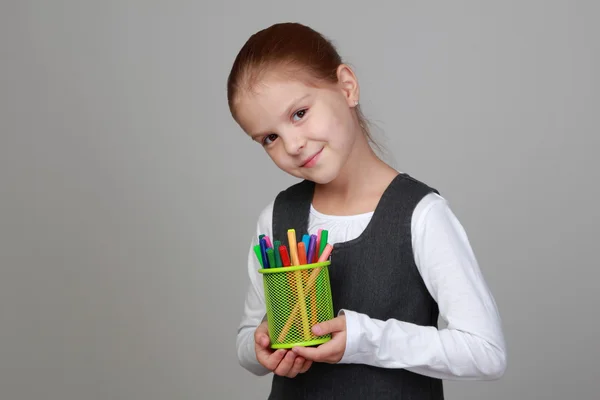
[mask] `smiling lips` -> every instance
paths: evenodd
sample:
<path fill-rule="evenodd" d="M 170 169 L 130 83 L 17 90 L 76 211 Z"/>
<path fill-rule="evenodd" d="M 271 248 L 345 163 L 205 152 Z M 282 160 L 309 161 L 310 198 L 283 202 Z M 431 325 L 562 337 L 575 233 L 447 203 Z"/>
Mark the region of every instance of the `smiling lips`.
<path fill-rule="evenodd" d="M 305 168 L 309 168 L 314 166 L 316 163 L 323 149 L 322 149 L 317 152 L 317 153 L 305 160 L 301 167 Z"/>

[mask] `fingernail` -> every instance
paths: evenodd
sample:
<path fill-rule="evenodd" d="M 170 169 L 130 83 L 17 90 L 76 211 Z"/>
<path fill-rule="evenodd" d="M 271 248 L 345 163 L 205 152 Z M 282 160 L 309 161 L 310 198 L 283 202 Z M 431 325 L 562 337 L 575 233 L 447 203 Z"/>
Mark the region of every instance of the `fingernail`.
<path fill-rule="evenodd" d="M 314 325 L 312 329 L 315 334 L 320 335 L 322 331 L 321 327 L 318 325 Z"/>

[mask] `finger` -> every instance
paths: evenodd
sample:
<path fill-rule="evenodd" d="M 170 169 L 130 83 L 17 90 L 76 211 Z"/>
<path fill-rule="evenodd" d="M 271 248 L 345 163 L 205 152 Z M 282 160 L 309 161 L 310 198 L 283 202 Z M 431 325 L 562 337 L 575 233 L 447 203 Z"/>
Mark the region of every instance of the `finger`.
<path fill-rule="evenodd" d="M 259 334 L 255 335 L 255 343 L 261 347 L 266 347 L 269 345 L 270 341 L 269 337 L 267 335 L 263 334 Z"/>
<path fill-rule="evenodd" d="M 270 356 L 275 350 L 273 349 L 269 346 L 270 342 L 268 336 L 256 335 L 255 342 L 255 350 L 258 356 L 259 352 L 261 354 L 265 354 L 266 356 Z"/>
<path fill-rule="evenodd" d="M 259 333 L 255 334 L 255 344 L 263 348 L 264 348 L 268 347 L 271 342 L 270 343 L 270 338 L 268 334 L 266 333 Z"/>
<path fill-rule="evenodd" d="M 283 376 L 287 376 L 287 375 L 290 371 L 294 363 L 296 356 L 293 352 L 289 351 L 288 351 L 286 355 L 279 363 L 279 364 L 273 372 L 278 375 Z"/>
<path fill-rule="evenodd" d="M 305 347 L 299 346 L 292 349 L 295 354 L 303 357 L 306 359 L 318 362 L 327 362 L 331 361 L 334 357 L 333 357 L 336 352 L 337 344 L 335 339 L 334 339 L 321 345 L 316 347 Z"/>
<path fill-rule="evenodd" d="M 330 320 L 324 321 L 320 323 L 313 326 L 311 331 L 316 335 L 320 336 L 331 333 L 341 331 L 345 329 L 345 319 L 341 317 L 337 317 Z"/>
<path fill-rule="evenodd" d="M 287 351 L 283 349 L 280 349 L 272 353 L 267 350 L 261 352 L 257 352 L 257 358 L 260 363 L 266 368 L 272 371 L 276 369 L 280 363 L 282 359 L 286 356 Z"/>
<path fill-rule="evenodd" d="M 289 372 L 286 376 L 290 378 L 293 378 L 297 376 L 303 366 L 305 359 L 301 357 L 296 357 L 292 367 Z"/>
<path fill-rule="evenodd" d="M 255 343 L 255 351 L 257 359 L 260 363 L 266 366 L 265 364 L 270 356 L 271 356 L 276 353 L 269 347 L 264 347 L 257 343 L 256 345 Z"/>
<path fill-rule="evenodd" d="M 257 327 L 257 328 L 254 336 L 255 338 L 255 342 L 263 347 L 267 347 L 270 342 L 270 340 L 268 334 L 268 329 L 266 325 L 267 324 L 262 324 Z"/>
<path fill-rule="evenodd" d="M 327 349 L 323 350 L 323 345 L 315 348 L 311 347 L 294 347 L 293 352 L 298 356 L 300 356 L 308 360 L 320 362 L 325 358 Z"/>

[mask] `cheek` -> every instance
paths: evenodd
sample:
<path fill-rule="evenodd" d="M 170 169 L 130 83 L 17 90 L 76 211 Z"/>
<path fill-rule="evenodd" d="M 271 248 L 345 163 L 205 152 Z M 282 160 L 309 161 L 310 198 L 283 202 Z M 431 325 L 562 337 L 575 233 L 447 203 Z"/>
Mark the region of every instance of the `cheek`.
<path fill-rule="evenodd" d="M 333 117 L 326 118 L 316 118 L 312 120 L 310 124 L 307 128 L 314 140 L 318 140 L 322 141 L 333 142 L 338 141 L 340 136 L 345 130 L 343 120 Z"/>
<path fill-rule="evenodd" d="M 349 122 L 347 118 L 343 118 L 344 116 L 336 118 L 331 118 L 325 128 L 325 133 L 327 136 L 331 147 L 337 149 L 342 150 L 353 145 L 354 138 L 352 137 L 353 133 L 352 125 Z"/>
<path fill-rule="evenodd" d="M 284 150 L 278 149 L 274 149 L 267 153 L 277 167 L 281 170 L 289 174 L 298 178 L 302 178 L 302 175 L 295 164 L 294 165 L 291 159 Z"/>
<path fill-rule="evenodd" d="M 284 170 L 288 170 L 293 167 L 291 160 L 287 153 L 281 144 L 278 144 L 277 147 L 270 150 L 267 153 L 272 160 L 280 169 Z"/>

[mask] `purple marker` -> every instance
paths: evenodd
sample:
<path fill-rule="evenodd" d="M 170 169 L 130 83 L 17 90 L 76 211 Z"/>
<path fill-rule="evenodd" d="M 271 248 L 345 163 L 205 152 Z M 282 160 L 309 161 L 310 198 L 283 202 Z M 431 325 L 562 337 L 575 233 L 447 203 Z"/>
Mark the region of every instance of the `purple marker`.
<path fill-rule="evenodd" d="M 317 236 L 313 234 L 313 235 L 310 236 L 309 244 L 308 248 L 307 263 L 310 264 L 314 262 L 314 258 L 316 250 L 316 246 Z"/>

